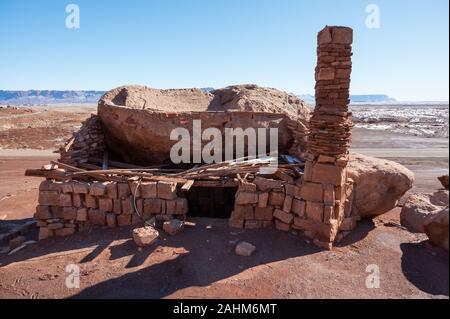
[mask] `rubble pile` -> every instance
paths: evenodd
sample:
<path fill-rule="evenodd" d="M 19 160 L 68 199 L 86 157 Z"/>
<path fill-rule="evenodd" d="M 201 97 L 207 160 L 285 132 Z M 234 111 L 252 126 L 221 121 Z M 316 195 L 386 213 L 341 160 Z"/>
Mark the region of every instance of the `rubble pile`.
<path fill-rule="evenodd" d="M 83 123 L 82 126 L 66 144 L 60 151 L 61 156 L 60 161 L 70 165 L 77 165 L 88 162 L 90 158 L 103 158 L 104 152 L 107 148 L 101 122 L 98 116 L 93 115 Z"/>

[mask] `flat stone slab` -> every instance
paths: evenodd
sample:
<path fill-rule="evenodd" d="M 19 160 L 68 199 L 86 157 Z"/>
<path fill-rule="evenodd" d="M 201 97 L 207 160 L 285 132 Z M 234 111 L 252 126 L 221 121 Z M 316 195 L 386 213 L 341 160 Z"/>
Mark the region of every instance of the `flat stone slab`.
<path fill-rule="evenodd" d="M 256 249 L 257 248 L 253 245 L 247 242 L 241 242 L 236 246 L 235 251 L 236 255 L 248 257 L 252 255 Z"/>

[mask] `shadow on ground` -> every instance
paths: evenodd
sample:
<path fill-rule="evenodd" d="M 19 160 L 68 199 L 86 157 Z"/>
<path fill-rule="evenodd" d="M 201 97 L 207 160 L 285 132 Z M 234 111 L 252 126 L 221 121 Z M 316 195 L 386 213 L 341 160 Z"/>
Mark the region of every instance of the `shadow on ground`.
<path fill-rule="evenodd" d="M 431 248 L 427 240 L 419 243 L 406 243 L 399 245 L 403 253 L 401 263 L 403 272 L 406 278 L 420 290 L 433 295 L 442 295 L 449 296 L 449 256 L 447 252 L 438 248 Z"/>
<path fill-rule="evenodd" d="M 0 220 L 0 246 L 7 245 L 8 240 L 9 240 L 15 236 L 21 235 L 25 235 L 33 227 L 34 223 L 33 218 L 28 219 L 8 220 Z"/>
<path fill-rule="evenodd" d="M 290 233 L 286 233 L 271 229 L 249 231 L 235 230 L 228 227 L 226 220 L 194 218 L 197 227 L 188 227 L 181 233 L 175 236 L 167 236 L 162 231 L 157 244 L 139 250 L 131 238 L 132 227 L 99 230 L 88 233 L 79 233 L 67 238 L 51 238 L 28 248 L 14 255 L 0 259 L 0 268 L 12 263 L 45 258 L 44 262 L 53 260 L 50 254 L 80 256 L 78 263 L 88 265 L 92 262 L 103 264 L 107 271 L 111 261 L 128 258 L 125 267 L 119 273 L 119 277 L 108 279 L 83 290 L 71 298 L 160 298 L 168 296 L 181 289 L 189 287 L 203 287 L 238 274 L 248 269 L 261 265 L 269 265 L 275 262 L 318 253 L 321 249 Z M 256 246 L 257 250 L 251 258 L 235 256 L 234 247 L 238 241 L 248 241 Z M 373 227 L 372 223 L 362 222 L 356 231 L 344 240 L 346 244 L 361 240 Z M 158 251 L 164 246 L 163 257 Z"/>
<path fill-rule="evenodd" d="M 139 250 L 131 238 L 132 227 L 99 230 L 89 233 L 79 233 L 70 237 L 49 239 L 32 246 L 14 255 L 0 258 L 0 269 L 9 264 L 39 259 L 46 263 L 51 263 L 53 258 L 51 254 L 63 255 L 68 254 L 83 268 L 89 269 L 94 263 L 96 269 L 102 269 L 101 274 L 112 274 L 106 280 L 104 275 L 95 280 L 93 285 L 78 292 L 69 298 L 160 298 L 167 297 L 185 288 L 194 287 L 206 287 L 261 265 L 267 265 L 258 271 L 271 271 L 271 263 L 290 259 L 319 253 L 323 250 L 290 233 L 285 233 L 272 229 L 248 231 L 241 231 L 228 228 L 226 220 L 215 220 L 203 218 L 196 218 L 197 227 L 188 227 L 181 233 L 173 237 L 165 235 L 162 231 L 158 243 Z M 448 295 L 448 253 L 438 251 L 436 256 L 429 256 L 434 251 L 424 244 L 409 244 L 401 244 L 402 255 L 402 269 L 406 278 L 419 289 L 434 295 Z M 353 232 L 337 246 L 345 247 L 361 241 L 375 228 L 373 220 L 362 220 Z M 255 254 L 250 258 L 236 256 L 233 251 L 237 241 L 249 241 L 257 247 Z M 271 281 L 269 286 L 276 286 L 278 280 L 272 276 L 259 276 Z"/>
<path fill-rule="evenodd" d="M 110 279 L 85 289 L 71 298 L 162 298 L 170 295 L 179 290 L 189 287 L 203 287 L 238 274 L 247 269 L 261 265 L 296 257 L 313 254 L 322 251 L 318 248 L 308 244 L 289 233 L 281 233 L 275 230 L 235 231 L 221 225 L 208 230 L 202 225 L 197 225 L 196 229 L 186 229 L 183 233 L 173 237 L 162 235 L 159 245 L 166 247 L 171 247 L 179 251 L 159 262 L 154 263 L 136 271 L 127 273 L 117 278 Z M 111 259 L 121 258 L 127 255 L 132 256 L 125 268 L 134 268 L 148 262 L 158 245 L 151 246 L 136 252 L 135 243 L 130 240 L 118 245 L 110 247 Z M 250 242 L 259 248 L 251 258 L 241 257 L 234 254 L 235 240 L 244 240 Z"/>
<path fill-rule="evenodd" d="M 227 228 L 226 223 L 207 231 L 208 236 L 196 236 L 188 238 L 181 236 L 166 238 L 164 245 L 174 247 L 183 247 L 188 253 L 181 254 L 170 260 L 155 264 L 139 270 L 95 285 L 84 290 L 71 298 L 160 298 L 168 296 L 177 291 L 189 287 L 204 287 L 221 280 L 234 276 L 250 268 L 279 261 L 318 253 L 322 250 L 289 233 L 284 233 L 274 230 L 234 231 Z M 260 249 L 250 258 L 236 256 L 233 252 L 236 238 L 250 242 Z M 351 244 L 364 238 L 374 227 L 372 221 L 364 221 L 353 234 L 346 238 L 345 244 Z M 153 251 L 154 247 L 149 247 L 134 255 L 126 267 L 135 267 L 143 263 Z M 124 252 L 134 248 L 134 242 L 128 241 L 118 247 L 111 247 L 111 258 L 119 258 L 123 256 Z"/>

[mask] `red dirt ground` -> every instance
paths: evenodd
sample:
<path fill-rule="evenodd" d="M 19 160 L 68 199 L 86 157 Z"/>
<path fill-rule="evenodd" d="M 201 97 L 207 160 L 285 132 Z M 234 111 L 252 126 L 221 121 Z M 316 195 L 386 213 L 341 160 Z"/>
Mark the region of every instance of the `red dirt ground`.
<path fill-rule="evenodd" d="M 356 230 L 332 251 L 324 251 L 312 245 L 307 239 L 273 230 L 238 231 L 228 228 L 225 220 L 196 219 L 197 227 L 189 227 L 173 238 L 163 234 L 155 245 L 139 250 L 131 239 L 131 227 L 76 235 L 68 238 L 52 238 L 27 247 L 11 256 L 0 253 L 0 298 L 184 298 L 449 298 L 449 254 L 429 245 L 425 235 L 411 233 L 400 227 L 398 208 L 382 216 L 360 222 Z M 94 109 L 66 108 L 53 108 L 43 113 L 37 110 L 0 114 L 0 225 L 32 217 L 37 200 L 37 188 L 42 179 L 25 177 L 23 172 L 28 168 L 38 168 L 50 161 L 52 151 L 31 151 L 1 150 L 1 148 L 13 148 L 56 149 Z M 435 177 L 448 172 L 448 159 L 408 159 L 398 160 L 416 173 L 416 183 L 412 191 L 433 191 L 441 186 Z M 68 264 L 77 264 L 81 272 L 79 289 L 68 289 L 64 283 L 69 275 L 65 270 Z M 258 249 L 252 257 L 237 257 L 233 251 L 236 241 L 245 240 L 255 244 Z M 370 289 L 365 286 L 369 274 L 366 270 L 369 265 L 378 265 L 380 272 L 380 289 Z M 381 133 L 361 143 L 361 131 L 356 131 L 354 145 L 367 148 L 376 147 L 380 140 L 387 141 Z M 28 234 L 28 239 L 37 239 L 35 231 Z M 434 141 L 427 139 L 427 146 Z M 406 147 L 401 143 L 395 147 Z"/>
<path fill-rule="evenodd" d="M 54 238 L 30 246 L 12 256 L 0 255 L 0 298 L 449 298 L 448 253 L 429 245 L 424 234 L 412 234 L 399 226 L 399 208 L 371 221 L 362 221 L 356 230 L 332 251 L 324 251 L 312 245 L 308 240 L 289 233 L 281 233 L 274 230 L 236 231 L 228 228 L 225 220 L 195 219 L 196 227 L 189 227 L 182 233 L 172 238 L 162 234 L 156 245 L 139 250 L 131 239 L 131 228 L 104 230 L 87 234 L 78 234 L 69 238 Z M 40 179 L 22 177 L 25 168 L 36 167 L 48 162 L 48 158 L 21 158 L 15 160 L 2 158 L 0 164 L 0 199 L 8 193 L 14 196 L 0 201 L 0 216 L 6 214 L 8 219 L 31 217 L 36 202 L 37 190 Z M 81 268 L 80 289 L 67 289 L 65 283 L 68 274 L 65 269 L 68 264 L 76 264 Z M 241 240 L 249 241 L 258 247 L 256 253 L 250 257 L 237 257 L 233 251 L 235 243 Z M 366 288 L 367 267 L 374 264 L 380 268 L 380 289 L 370 289 Z M 36 239 L 37 233 L 29 233 L 29 239 Z"/>

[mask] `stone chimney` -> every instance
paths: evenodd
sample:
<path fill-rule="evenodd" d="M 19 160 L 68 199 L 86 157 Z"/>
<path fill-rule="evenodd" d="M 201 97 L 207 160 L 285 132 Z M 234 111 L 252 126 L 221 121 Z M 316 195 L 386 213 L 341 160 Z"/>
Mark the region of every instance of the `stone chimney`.
<path fill-rule="evenodd" d="M 345 27 L 330 27 L 326 26 L 318 35 L 318 59 L 316 71 L 316 106 L 310 121 L 310 131 L 307 151 L 304 180 L 304 194 L 315 194 L 306 199 L 306 212 L 307 218 L 315 222 L 315 244 L 330 249 L 340 231 L 351 230 L 356 225 L 356 219 L 351 216 L 352 181 L 347 179 L 347 167 L 351 137 L 351 130 L 353 126 L 351 114 L 348 110 L 350 82 L 353 32 L 351 28 Z"/>

